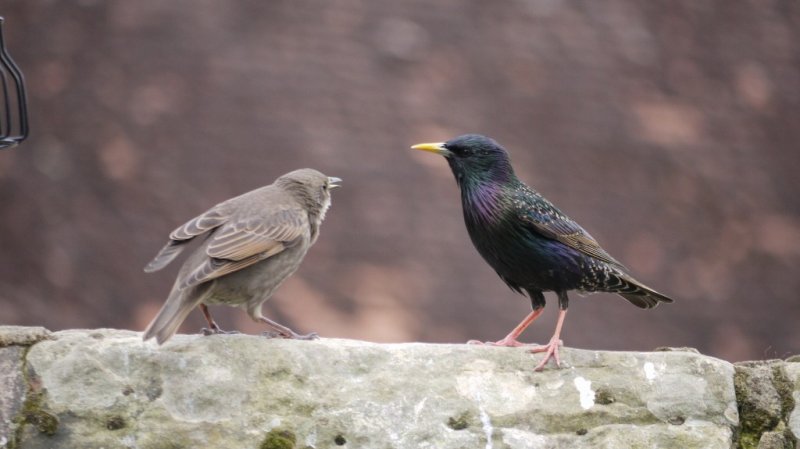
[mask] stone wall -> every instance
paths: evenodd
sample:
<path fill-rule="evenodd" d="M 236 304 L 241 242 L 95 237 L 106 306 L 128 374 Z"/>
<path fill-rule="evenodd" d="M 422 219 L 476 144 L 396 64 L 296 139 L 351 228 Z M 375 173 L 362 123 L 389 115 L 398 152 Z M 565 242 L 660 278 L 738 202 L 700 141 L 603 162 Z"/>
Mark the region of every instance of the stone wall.
<path fill-rule="evenodd" d="M 532 372 L 537 357 L 520 349 L 415 343 L 382 344 L 345 340 L 290 341 L 243 335 L 200 336 L 178 335 L 162 347 L 142 342 L 140 333 L 117 330 L 74 330 L 52 333 L 40 328 L 0 327 L 0 448 L 16 449 L 51 448 L 250 448 L 255 449 L 320 448 L 705 448 L 794 448 L 800 431 L 800 414 L 793 405 L 800 399 L 800 365 L 797 360 L 752 362 L 735 365 L 682 348 L 647 353 L 591 351 L 564 348 L 563 368 Z"/>

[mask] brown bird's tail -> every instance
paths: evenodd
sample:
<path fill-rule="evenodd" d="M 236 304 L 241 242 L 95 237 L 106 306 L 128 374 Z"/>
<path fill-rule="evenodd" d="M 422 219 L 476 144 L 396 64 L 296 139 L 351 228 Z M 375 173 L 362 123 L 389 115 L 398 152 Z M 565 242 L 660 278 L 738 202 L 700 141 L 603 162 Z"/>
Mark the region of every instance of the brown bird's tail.
<path fill-rule="evenodd" d="M 636 306 L 642 308 L 651 308 L 656 307 L 660 302 L 673 303 L 673 299 L 654 290 L 648 287 L 626 274 L 622 273 L 618 273 L 611 276 L 611 280 L 617 283 L 610 291 L 618 294 Z"/>
<path fill-rule="evenodd" d="M 157 271 L 163 268 L 173 260 L 186 248 L 185 241 L 170 240 L 159 252 L 154 258 L 144 269 L 145 273 L 149 273 Z"/>
<path fill-rule="evenodd" d="M 143 340 L 146 341 L 155 337 L 159 345 L 161 345 L 175 334 L 182 323 L 188 315 L 202 300 L 202 292 L 206 290 L 203 286 L 192 287 L 184 289 L 179 289 L 177 281 L 168 298 L 157 315 L 148 326 L 143 335 Z"/>

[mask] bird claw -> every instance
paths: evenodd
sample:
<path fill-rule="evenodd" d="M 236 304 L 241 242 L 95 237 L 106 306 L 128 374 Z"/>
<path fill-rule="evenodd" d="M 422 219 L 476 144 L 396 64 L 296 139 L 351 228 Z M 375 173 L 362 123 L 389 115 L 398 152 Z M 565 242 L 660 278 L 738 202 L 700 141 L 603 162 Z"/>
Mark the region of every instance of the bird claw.
<path fill-rule="evenodd" d="M 274 338 L 280 338 L 283 336 L 279 333 L 274 331 L 265 331 L 260 334 L 263 337 L 271 339 Z"/>
<path fill-rule="evenodd" d="M 513 347 L 530 346 L 530 344 L 523 343 L 519 341 L 514 338 L 507 337 L 495 342 L 488 342 L 486 343 L 492 346 L 509 347 Z"/>
<path fill-rule="evenodd" d="M 556 366 L 560 367 L 559 347 L 563 345 L 563 341 L 559 339 L 552 339 L 547 345 L 537 346 L 527 350 L 531 353 L 535 353 L 544 352 L 545 354 L 544 358 L 534 369 L 534 371 L 542 371 L 544 367 L 551 358 L 555 360 Z"/>
<path fill-rule="evenodd" d="M 214 328 L 202 328 L 201 331 L 204 336 L 207 336 L 219 334 L 238 334 L 241 332 L 235 330 L 231 331 L 225 331 L 221 329 L 218 327 Z"/>
<path fill-rule="evenodd" d="M 469 340 L 466 344 L 473 345 L 483 345 L 501 347 L 513 347 L 530 346 L 530 344 L 522 343 L 517 340 L 512 338 L 507 337 L 503 339 L 495 342 L 490 341 L 484 342 L 477 340 Z"/>
<path fill-rule="evenodd" d="M 311 332 L 311 333 L 303 335 L 297 334 L 292 335 L 290 338 L 298 340 L 316 340 L 320 339 L 319 335 L 315 332 Z"/>
<path fill-rule="evenodd" d="M 290 334 L 273 331 L 266 331 L 261 333 L 261 336 L 268 338 L 277 338 L 297 340 L 315 340 L 320 338 L 318 334 L 314 332 L 305 335 L 299 334 L 293 332 Z"/>

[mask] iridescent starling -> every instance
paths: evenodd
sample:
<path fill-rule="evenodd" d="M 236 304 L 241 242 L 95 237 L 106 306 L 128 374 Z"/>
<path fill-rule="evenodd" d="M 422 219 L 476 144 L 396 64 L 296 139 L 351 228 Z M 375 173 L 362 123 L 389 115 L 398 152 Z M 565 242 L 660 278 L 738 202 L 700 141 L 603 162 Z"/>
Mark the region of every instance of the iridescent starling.
<path fill-rule="evenodd" d="M 490 344 L 501 346 L 524 346 L 516 338 L 542 313 L 545 303 L 543 292 L 552 291 L 557 295 L 560 309 L 555 332 L 547 345 L 531 347 L 530 352 L 546 352 L 545 357 L 535 369 L 540 371 L 551 357 L 560 366 L 559 352 L 560 334 L 568 306 L 568 290 L 616 293 L 640 308 L 653 308 L 661 302 L 674 302 L 670 298 L 640 283 L 626 272 L 626 268 L 612 257 L 579 225 L 563 213 L 539 193 L 526 185 L 516 177 L 505 149 L 492 139 L 479 135 L 467 134 L 445 142 L 414 145 L 413 149 L 435 152 L 446 158 L 460 188 L 464 219 L 471 239 L 476 249 L 509 287 L 519 293 L 526 292 L 531 300 L 532 312 L 502 340 Z"/>
<path fill-rule="evenodd" d="M 158 271 L 167 265 L 196 237 L 204 239 L 203 243 L 189 256 L 181 268 L 167 300 L 144 334 L 144 341 L 154 337 L 160 345 L 173 335 L 189 313 L 198 305 L 201 309 L 213 334 L 222 332 L 208 311 L 207 304 L 221 304 L 244 308 L 253 320 L 263 322 L 283 338 L 313 338 L 313 333 L 306 336 L 297 334 L 290 329 L 263 316 L 260 307 L 285 280 L 298 268 L 308 249 L 317 239 L 321 224 L 331 203 L 330 190 L 337 186 L 338 178 L 328 177 L 313 169 L 299 169 L 281 176 L 272 184 L 246 193 L 218 204 L 173 231 L 167 244 L 145 268 L 146 272 Z"/>

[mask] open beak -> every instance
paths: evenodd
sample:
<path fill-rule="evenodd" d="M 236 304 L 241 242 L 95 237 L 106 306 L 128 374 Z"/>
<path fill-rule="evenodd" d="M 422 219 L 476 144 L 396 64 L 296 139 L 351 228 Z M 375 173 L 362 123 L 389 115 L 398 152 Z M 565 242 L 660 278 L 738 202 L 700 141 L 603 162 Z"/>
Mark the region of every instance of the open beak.
<path fill-rule="evenodd" d="M 339 183 L 343 182 L 340 178 L 336 177 L 328 177 L 328 185 L 329 189 L 340 187 Z"/>
<path fill-rule="evenodd" d="M 411 146 L 411 149 L 426 151 L 431 152 L 447 157 L 452 154 L 449 150 L 445 148 L 445 144 L 443 141 L 438 143 L 423 143 Z"/>

